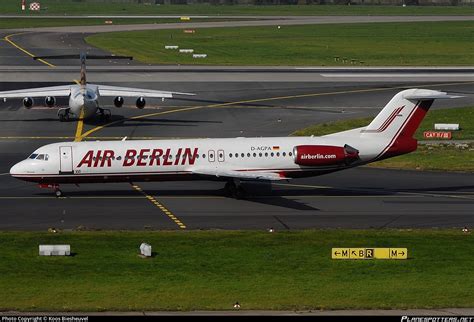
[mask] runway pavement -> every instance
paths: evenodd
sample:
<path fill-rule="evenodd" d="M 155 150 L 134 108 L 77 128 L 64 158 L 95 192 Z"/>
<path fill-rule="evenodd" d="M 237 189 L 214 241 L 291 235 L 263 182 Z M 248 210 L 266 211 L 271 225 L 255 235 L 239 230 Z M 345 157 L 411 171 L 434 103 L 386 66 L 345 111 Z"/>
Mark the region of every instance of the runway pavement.
<path fill-rule="evenodd" d="M 474 174 L 466 174 L 387 170 L 362 168 L 274 185 L 272 191 L 261 185 L 246 185 L 250 196 L 244 201 L 224 197 L 222 182 L 192 182 L 136 183 L 145 193 L 139 193 L 131 184 L 102 184 L 61 187 L 67 197 L 57 199 L 48 191 L 9 177 L 9 168 L 41 145 L 53 142 L 74 140 L 78 131 L 82 140 L 128 139 L 148 138 L 266 136 L 287 136 L 295 130 L 316 123 L 376 114 L 396 92 L 405 87 L 422 87 L 466 93 L 473 93 L 472 70 L 425 71 L 426 76 L 415 70 L 401 71 L 383 70 L 378 74 L 367 71 L 354 77 L 347 76 L 348 71 L 306 70 L 241 70 L 224 72 L 210 68 L 206 71 L 186 70 L 162 70 L 170 67 L 151 68 L 145 72 L 137 62 L 92 62 L 87 80 L 109 84 L 197 93 L 191 98 L 149 102 L 149 109 L 137 110 L 130 101 L 123 109 L 114 109 L 110 125 L 94 119 L 85 122 L 80 132 L 76 122 L 64 123 L 58 122 L 55 110 L 44 108 L 28 110 L 21 107 L 21 100 L 9 100 L 0 104 L 0 230 L 44 230 L 50 227 L 69 229 L 182 229 L 146 197 L 152 197 L 183 223 L 186 229 L 266 229 L 272 227 L 278 230 L 334 227 L 365 228 L 401 227 L 406 228 L 473 226 Z M 23 51 L 6 41 L 0 42 L 0 90 L 4 90 L 72 83 L 78 75 L 74 68 L 76 61 L 51 62 L 56 68 L 31 60 L 31 55 L 65 54 L 87 49 L 94 53 L 101 53 L 85 44 L 81 34 L 66 33 L 28 33 L 11 37 Z M 472 95 L 462 99 L 435 102 L 433 109 L 472 105 Z M 100 102 L 110 106 L 111 102 Z"/>
<path fill-rule="evenodd" d="M 262 26 L 269 26 L 282 25 L 280 26 L 293 25 L 324 24 L 345 23 L 362 23 L 385 22 L 400 22 L 449 21 L 473 21 L 474 17 L 469 15 L 463 16 L 382 16 L 372 15 L 370 16 L 306 16 L 302 17 L 290 16 L 280 16 L 273 19 L 248 20 L 244 21 L 220 21 L 191 23 L 182 23 L 144 24 L 122 25 L 79 26 L 69 27 L 54 27 L 34 28 L 38 32 L 69 33 L 92 33 L 103 32 L 126 31 L 149 30 L 179 29 L 194 28 L 210 28 L 233 27 Z M 22 32 L 32 30 L 28 28 L 18 28 L 11 30 L 15 32 Z"/>

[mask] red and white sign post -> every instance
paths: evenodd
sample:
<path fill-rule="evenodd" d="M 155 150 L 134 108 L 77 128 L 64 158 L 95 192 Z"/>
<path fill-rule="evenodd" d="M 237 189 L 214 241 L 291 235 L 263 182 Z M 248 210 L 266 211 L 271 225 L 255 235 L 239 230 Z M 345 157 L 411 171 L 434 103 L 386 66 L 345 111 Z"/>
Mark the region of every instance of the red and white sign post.
<path fill-rule="evenodd" d="M 33 2 L 31 3 L 30 3 L 29 7 L 30 11 L 39 11 L 41 6 L 39 2 Z"/>

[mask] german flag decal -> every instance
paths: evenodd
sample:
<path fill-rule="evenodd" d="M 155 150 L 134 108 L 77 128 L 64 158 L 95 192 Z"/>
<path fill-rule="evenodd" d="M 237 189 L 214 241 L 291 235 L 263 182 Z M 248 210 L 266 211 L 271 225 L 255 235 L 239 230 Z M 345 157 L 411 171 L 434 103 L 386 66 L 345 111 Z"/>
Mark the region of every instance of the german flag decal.
<path fill-rule="evenodd" d="M 272 150 L 277 151 L 281 150 L 280 149 L 280 147 L 278 146 L 274 146 L 273 145 Z"/>

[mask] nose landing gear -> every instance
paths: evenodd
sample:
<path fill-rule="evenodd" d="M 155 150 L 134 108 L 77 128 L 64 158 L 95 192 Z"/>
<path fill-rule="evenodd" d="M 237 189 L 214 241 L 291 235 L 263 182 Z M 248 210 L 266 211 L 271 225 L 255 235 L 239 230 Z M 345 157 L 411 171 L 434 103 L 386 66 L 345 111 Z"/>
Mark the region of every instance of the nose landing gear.
<path fill-rule="evenodd" d="M 59 189 L 59 185 L 57 184 L 39 184 L 39 187 L 45 189 L 53 189 L 54 193 L 57 198 L 63 197 L 63 192 Z"/>
<path fill-rule="evenodd" d="M 61 122 L 66 122 L 70 120 L 70 108 L 60 108 L 58 111 L 58 117 Z"/>

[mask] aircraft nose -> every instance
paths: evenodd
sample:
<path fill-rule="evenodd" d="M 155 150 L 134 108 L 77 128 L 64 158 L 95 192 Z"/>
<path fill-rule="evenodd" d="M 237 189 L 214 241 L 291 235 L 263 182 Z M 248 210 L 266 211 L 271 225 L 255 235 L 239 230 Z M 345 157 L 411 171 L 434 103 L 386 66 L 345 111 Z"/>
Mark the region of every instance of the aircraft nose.
<path fill-rule="evenodd" d="M 10 170 L 10 174 L 11 176 L 15 176 L 21 174 L 23 166 L 22 167 L 22 162 L 19 162 L 12 166 Z"/>

